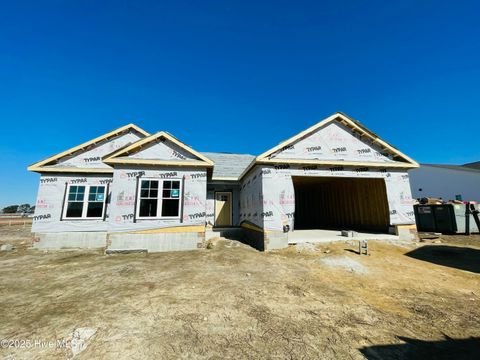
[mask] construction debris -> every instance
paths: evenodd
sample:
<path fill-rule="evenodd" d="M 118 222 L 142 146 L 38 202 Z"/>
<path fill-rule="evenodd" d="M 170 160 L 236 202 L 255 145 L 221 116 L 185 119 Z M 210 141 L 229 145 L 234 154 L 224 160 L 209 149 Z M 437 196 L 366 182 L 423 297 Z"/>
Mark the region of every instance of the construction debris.
<path fill-rule="evenodd" d="M 315 245 L 316 244 L 308 243 L 299 243 L 295 245 L 297 252 L 310 251 L 318 251 L 318 250 Z"/>
<path fill-rule="evenodd" d="M 360 240 L 359 243 L 359 255 L 369 255 L 368 244 L 368 240 Z"/>
<path fill-rule="evenodd" d="M 12 251 L 14 249 L 13 245 L 9 244 L 2 244 L 0 247 L 0 251 Z"/>

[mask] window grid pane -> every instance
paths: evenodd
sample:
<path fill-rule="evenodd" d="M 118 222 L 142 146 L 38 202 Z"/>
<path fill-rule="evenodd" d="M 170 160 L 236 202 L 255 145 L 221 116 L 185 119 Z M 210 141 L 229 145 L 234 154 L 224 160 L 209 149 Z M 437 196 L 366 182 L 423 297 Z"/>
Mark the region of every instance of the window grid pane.
<path fill-rule="evenodd" d="M 165 199 L 177 199 L 179 198 L 180 188 L 180 181 L 164 181 L 163 186 L 164 184 L 163 189 L 162 198 Z"/>
<path fill-rule="evenodd" d="M 158 189 L 159 181 L 155 180 L 142 180 L 141 183 L 140 197 L 139 206 L 139 217 L 157 217 L 158 197 Z"/>
<path fill-rule="evenodd" d="M 87 217 L 93 217 L 98 218 L 102 217 L 103 213 L 103 202 L 90 202 L 88 203 L 87 212 Z"/>
<path fill-rule="evenodd" d="M 157 199 L 158 197 L 158 181 L 152 180 L 142 180 L 141 185 L 140 198 L 149 199 Z"/>
<path fill-rule="evenodd" d="M 83 204 L 85 190 L 85 186 L 71 186 L 69 190 L 67 206 L 66 213 L 66 218 L 82 218 Z"/>
<path fill-rule="evenodd" d="M 176 180 L 170 180 L 166 181 L 163 181 L 162 202 L 161 217 L 174 217 L 179 216 L 180 204 L 180 181 Z"/>
<path fill-rule="evenodd" d="M 179 215 L 179 199 L 163 199 L 162 204 L 162 216 L 165 217 L 174 217 Z"/>
<path fill-rule="evenodd" d="M 66 217 L 69 218 L 80 218 L 82 215 L 83 206 L 83 202 L 69 202 L 67 206 Z"/>
<path fill-rule="evenodd" d="M 104 192 L 105 186 L 91 186 L 89 190 L 88 203 L 87 207 L 87 211 L 86 218 L 100 218 L 103 216 L 104 202 Z"/>

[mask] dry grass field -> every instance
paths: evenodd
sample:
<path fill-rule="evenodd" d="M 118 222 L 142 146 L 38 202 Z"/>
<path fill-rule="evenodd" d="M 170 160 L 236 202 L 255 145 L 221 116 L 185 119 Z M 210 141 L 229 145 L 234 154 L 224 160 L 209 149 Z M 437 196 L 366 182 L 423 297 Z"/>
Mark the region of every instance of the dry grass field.
<path fill-rule="evenodd" d="M 42 342 L 70 339 L 77 329 L 91 329 L 90 337 L 82 338 L 83 346 L 74 359 L 411 359 L 461 359 L 480 358 L 480 249 L 478 237 L 447 239 L 441 244 L 413 245 L 404 247 L 378 242 L 370 242 L 370 256 L 359 256 L 353 244 L 342 242 L 314 247 L 292 247 L 279 251 L 261 253 L 239 242 L 219 239 L 210 250 L 152 254 L 127 254 L 105 255 L 99 251 L 40 251 L 29 248 L 31 241 L 28 227 L 2 226 L 0 230 L 0 242 L 16 245 L 14 251 L 0 252 L 0 339 L 7 339 L 0 350 L 0 359 L 66 359 L 74 356 L 71 348 L 41 346 Z"/>

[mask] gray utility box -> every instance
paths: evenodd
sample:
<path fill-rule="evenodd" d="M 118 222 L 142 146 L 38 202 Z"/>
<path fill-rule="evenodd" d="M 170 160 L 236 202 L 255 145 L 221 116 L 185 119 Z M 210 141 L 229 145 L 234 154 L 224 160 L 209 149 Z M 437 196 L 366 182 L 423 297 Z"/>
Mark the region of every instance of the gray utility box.
<path fill-rule="evenodd" d="M 452 204 L 430 205 L 424 205 L 416 204 L 414 208 L 417 230 L 423 232 L 435 232 L 447 234 L 465 233 L 465 216 L 466 204 Z M 470 215 L 470 232 L 480 232 L 476 224 L 473 215 Z M 478 209 L 478 205 L 475 205 L 475 209 Z"/>

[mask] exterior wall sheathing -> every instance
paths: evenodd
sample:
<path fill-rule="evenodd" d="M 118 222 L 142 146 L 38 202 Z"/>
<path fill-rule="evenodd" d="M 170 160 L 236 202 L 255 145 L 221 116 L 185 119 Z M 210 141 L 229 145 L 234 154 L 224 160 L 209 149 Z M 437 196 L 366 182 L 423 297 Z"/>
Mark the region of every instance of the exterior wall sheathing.
<path fill-rule="evenodd" d="M 131 166 L 115 167 L 112 186 L 111 211 L 108 228 L 109 233 L 114 232 L 127 232 L 185 226 L 193 226 L 204 225 L 206 220 L 206 168 L 167 167 L 143 168 Z M 183 203 L 180 205 L 183 209 L 179 218 L 169 219 L 137 219 L 135 213 L 138 181 L 144 178 L 160 180 L 183 180 L 183 185 L 182 194 Z"/>
<path fill-rule="evenodd" d="M 130 233 L 141 230 L 149 230 L 176 227 L 205 225 L 206 216 L 206 169 L 190 168 L 163 168 L 143 170 L 132 167 L 114 169 L 114 175 L 76 174 L 69 175 L 59 174 L 41 175 L 35 214 L 33 218 L 32 230 L 35 234 L 34 248 L 107 248 L 107 233 L 109 240 L 109 244 L 116 249 L 142 246 L 149 251 L 159 251 L 196 249 L 204 237 L 204 232 L 185 232 L 162 234 L 143 234 L 138 236 Z M 162 180 L 167 179 L 183 179 L 183 199 L 181 217 L 174 219 L 136 220 L 134 215 L 137 184 L 138 176 Z M 62 217 L 67 184 L 90 185 L 108 185 L 109 192 L 106 203 L 105 218 L 96 220 L 89 219 L 67 220 Z M 172 243 L 169 239 L 179 239 L 178 243 Z M 115 233 L 114 237 L 109 235 Z"/>
<path fill-rule="evenodd" d="M 295 195 L 292 176 L 331 177 L 362 178 L 379 178 L 385 180 L 390 215 L 389 216 L 390 225 L 414 224 L 413 202 L 411 194 L 408 173 L 404 170 L 361 168 L 363 169 L 345 168 L 340 166 L 325 168 L 306 166 L 302 167 L 286 164 L 275 166 L 262 167 L 263 197 L 263 221 L 265 230 L 283 231 L 287 225 L 289 230 L 294 230 Z"/>
<path fill-rule="evenodd" d="M 103 219 L 94 220 L 74 219 L 62 219 L 62 212 L 64 208 L 64 201 L 66 194 L 67 185 L 99 185 L 108 186 L 110 194 L 111 190 L 112 175 L 107 174 L 103 175 L 87 174 L 58 174 L 53 173 L 41 175 L 32 227 L 32 232 L 37 233 L 83 232 L 95 231 L 96 232 L 106 232 L 108 229 L 108 222 Z M 109 196 L 107 196 L 106 219 L 110 211 L 110 207 L 108 203 Z"/>
<path fill-rule="evenodd" d="M 387 193 L 389 212 L 389 221 L 392 226 L 399 225 L 414 224 L 413 203 L 407 170 L 383 168 L 364 168 L 358 169 L 341 167 L 293 166 L 289 164 L 279 164 L 275 166 L 257 166 L 243 181 L 241 187 L 241 206 L 240 215 L 243 223 L 256 225 L 258 230 L 245 229 L 245 234 L 252 246 L 260 250 L 269 250 L 288 246 L 288 232 L 294 230 L 295 195 L 292 176 L 333 177 L 360 178 L 379 178 L 385 181 Z"/>

